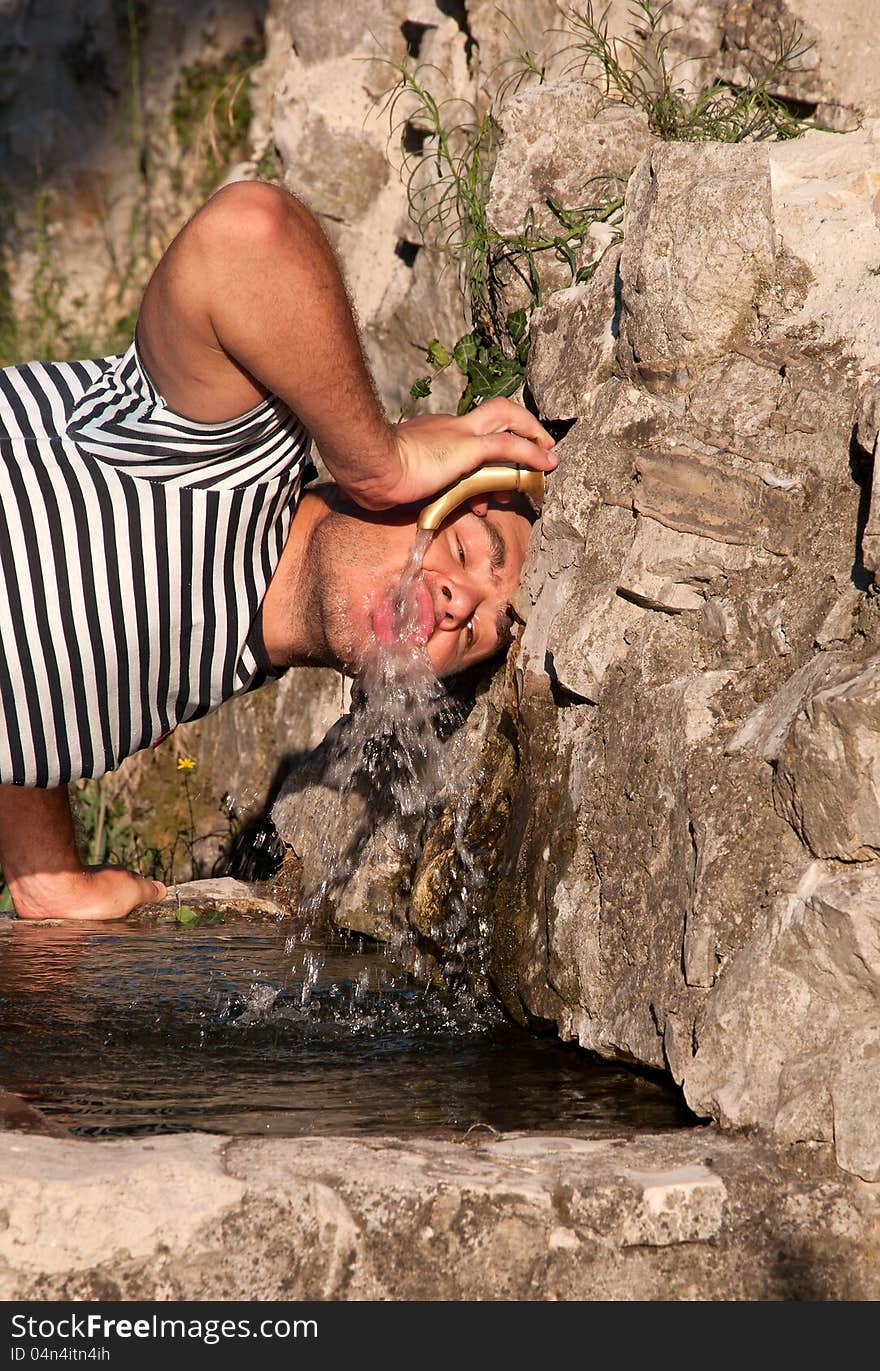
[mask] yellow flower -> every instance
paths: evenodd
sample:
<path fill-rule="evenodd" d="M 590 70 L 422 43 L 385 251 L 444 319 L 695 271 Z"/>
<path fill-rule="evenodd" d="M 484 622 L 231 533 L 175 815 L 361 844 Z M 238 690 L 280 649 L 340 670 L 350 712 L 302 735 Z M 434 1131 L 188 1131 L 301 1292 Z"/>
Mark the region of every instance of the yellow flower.
<path fill-rule="evenodd" d="M 177 758 L 177 771 L 189 771 L 195 769 L 196 763 L 194 759 L 185 756 Z"/>

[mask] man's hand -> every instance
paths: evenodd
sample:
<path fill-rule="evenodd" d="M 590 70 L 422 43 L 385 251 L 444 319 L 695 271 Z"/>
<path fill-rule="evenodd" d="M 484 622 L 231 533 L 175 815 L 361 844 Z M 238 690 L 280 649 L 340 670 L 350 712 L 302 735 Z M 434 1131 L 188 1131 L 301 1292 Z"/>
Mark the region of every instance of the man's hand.
<path fill-rule="evenodd" d="M 86 867 L 81 863 L 76 845 L 66 787 L 42 789 L 0 785 L 0 864 L 11 893 L 16 916 L 22 919 L 60 919 L 76 921 L 103 921 L 123 918 L 139 904 L 161 901 L 167 892 L 162 882 L 142 877 L 123 868 L 107 866 Z"/>
<path fill-rule="evenodd" d="M 545 471 L 555 470 L 558 460 L 552 452 L 553 439 L 528 410 L 507 399 L 497 396 L 465 415 L 431 414 L 419 416 L 399 424 L 395 430 L 400 475 L 375 492 L 363 491 L 358 493 L 359 502 L 375 508 L 427 500 L 486 463 L 507 463 Z"/>

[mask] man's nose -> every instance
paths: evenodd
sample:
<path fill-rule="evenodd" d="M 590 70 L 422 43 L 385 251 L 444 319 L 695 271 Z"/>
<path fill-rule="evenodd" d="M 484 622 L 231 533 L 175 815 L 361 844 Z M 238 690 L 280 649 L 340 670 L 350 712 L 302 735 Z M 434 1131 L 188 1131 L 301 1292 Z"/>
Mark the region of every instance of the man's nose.
<path fill-rule="evenodd" d="M 477 606 L 478 598 L 473 588 L 462 578 L 446 577 L 441 582 L 438 608 L 441 628 L 456 629 L 464 625 L 472 616 Z"/>

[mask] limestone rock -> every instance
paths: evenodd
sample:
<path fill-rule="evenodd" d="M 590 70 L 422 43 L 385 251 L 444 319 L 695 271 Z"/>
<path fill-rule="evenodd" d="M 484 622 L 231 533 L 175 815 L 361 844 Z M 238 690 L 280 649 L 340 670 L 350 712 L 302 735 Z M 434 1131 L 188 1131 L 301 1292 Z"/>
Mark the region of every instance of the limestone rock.
<path fill-rule="evenodd" d="M 620 264 L 624 318 L 622 329 L 623 356 L 648 385 L 675 391 L 686 389 L 703 364 L 721 355 L 735 339 L 753 340 L 755 312 L 772 276 L 775 250 L 769 162 L 765 145 L 663 144 L 646 153 L 628 187 L 623 252 Z"/>
<path fill-rule="evenodd" d="M 751 564 L 750 550 L 691 533 L 673 530 L 651 518 L 639 518 L 632 544 L 621 569 L 617 593 L 644 607 L 672 613 L 704 609 L 706 592 L 713 586 L 726 581 L 728 572 L 743 570 Z"/>
<path fill-rule="evenodd" d="M 868 0 L 842 0 L 831 9 L 819 0 L 739 0 L 725 7 L 723 23 L 723 53 L 721 70 L 727 78 L 737 83 L 771 66 L 778 52 L 779 34 L 797 34 L 803 51 L 776 79 L 772 89 L 790 99 L 819 104 L 819 118 L 833 126 L 852 128 L 862 113 L 880 113 L 880 84 L 877 77 L 877 50 L 873 8 Z"/>
<path fill-rule="evenodd" d="M 880 755 L 880 658 L 873 657 L 866 662 L 847 666 L 812 691 L 788 730 L 777 757 L 774 792 L 778 807 L 814 855 L 845 861 L 866 861 L 880 855 L 880 777 L 877 760 Z"/>
<path fill-rule="evenodd" d="M 198 914 L 215 913 L 230 921 L 259 922 L 277 922 L 291 913 L 290 907 L 279 898 L 279 892 L 267 883 L 246 882 L 227 877 L 182 882 L 169 888 L 167 898 L 161 902 L 139 906 L 129 914 L 129 921 L 150 925 L 159 922 L 182 907 L 186 906 Z"/>
<path fill-rule="evenodd" d="M 265 839 L 264 821 L 268 805 L 293 759 L 316 746 L 345 707 L 342 680 L 334 670 L 310 669 L 291 673 L 253 694 L 235 699 L 203 719 L 179 727 L 160 747 L 135 754 L 105 782 L 111 804 L 118 800 L 129 814 L 143 848 L 152 853 L 159 874 L 169 881 L 207 877 L 233 863 L 240 873 L 263 875 L 260 850 L 253 843 Z M 179 770 L 179 760 L 195 763 L 191 769 Z"/>
<path fill-rule="evenodd" d="M 622 105 L 602 109 L 602 100 L 591 82 L 569 81 L 527 87 L 504 103 L 500 118 L 505 139 L 496 163 L 487 210 L 489 221 L 499 233 L 513 235 L 520 233 L 529 212 L 538 230 L 558 231 L 559 225 L 546 202 L 551 197 L 566 210 L 587 206 L 601 206 L 606 200 L 620 198 L 633 169 L 653 141 L 645 114 Z"/>
<path fill-rule="evenodd" d="M 601 697 L 601 689 L 607 670 L 627 652 L 626 629 L 641 617 L 626 598 L 619 596 L 613 581 L 590 587 L 576 585 L 554 618 L 547 636 L 547 653 L 554 680 L 560 689 L 575 698 L 596 704 Z"/>
<path fill-rule="evenodd" d="M 844 137 L 817 131 L 767 147 L 777 234 L 787 253 L 805 265 L 812 279 L 802 304 L 784 324 L 785 331 L 799 330 L 858 359 L 864 369 L 880 366 L 880 344 L 874 326 L 880 306 L 880 277 L 874 273 L 880 261 L 880 228 L 877 197 L 880 192 L 880 125 L 871 122 Z"/>
<path fill-rule="evenodd" d="M 669 528 L 725 543 L 750 545 L 757 543 L 773 553 L 791 552 L 794 537 L 792 499 L 787 493 L 767 485 L 759 475 L 733 467 L 715 457 L 711 459 L 683 445 L 664 451 L 646 449 L 639 452 L 634 461 L 634 507 L 642 514 L 657 520 Z"/>
<path fill-rule="evenodd" d="M 295 145 L 297 171 L 288 173 L 288 186 L 318 215 L 346 224 L 358 221 L 370 207 L 388 179 L 390 171 L 383 149 L 367 138 L 346 130 L 333 130 L 320 112 L 308 110 L 301 125 L 276 130 L 278 144 L 290 164 L 290 153 Z M 294 137 L 295 144 L 288 143 Z"/>
<path fill-rule="evenodd" d="M 95 1142 L 0 1135 L 0 1206 L 8 1219 L 0 1234 L 0 1297 L 7 1300 L 124 1301 L 543 1300 L 872 1300 L 877 1298 L 877 1193 L 835 1169 L 824 1150 L 790 1151 L 700 1128 L 631 1139 L 520 1133 L 487 1140 L 484 1133 L 439 1139 L 305 1137 L 220 1139 L 198 1136 Z"/>
<path fill-rule="evenodd" d="M 812 689 L 818 685 L 820 690 L 846 659 L 839 653 L 822 653 L 812 657 L 782 685 L 778 691 L 749 715 L 738 728 L 727 745 L 728 754 L 747 748 L 752 749 L 766 761 L 775 763 L 790 728 Z"/>
<path fill-rule="evenodd" d="M 336 9 L 330 23 L 324 0 L 281 0 L 275 7 L 276 20 L 290 36 L 298 58 L 307 65 L 319 64 L 348 54 L 359 49 L 365 51 L 377 44 L 395 56 L 399 56 L 403 47 L 400 25 L 408 16 L 410 7 L 402 0 L 389 4 L 384 0 L 363 0 Z"/>
<path fill-rule="evenodd" d="M 595 273 L 588 283 L 572 286 L 552 294 L 532 318 L 529 369 L 530 389 L 546 419 L 570 418 L 577 414 L 585 396 L 600 382 L 610 378 L 616 340 L 619 288 L 620 247 L 611 247 L 602 257 Z"/>
<path fill-rule="evenodd" d="M 846 261 L 836 268 L 824 232 L 805 230 L 816 216 L 851 215 L 855 259 L 880 248 L 864 212 L 876 152 L 868 131 L 842 136 L 835 166 L 819 134 L 780 146 L 656 146 L 646 154 L 629 184 L 617 306 L 612 314 L 611 253 L 586 288 L 548 297 L 533 328 L 534 395 L 549 414 L 572 419 L 530 548 L 516 605 L 524 624 L 515 654 L 491 695 L 504 702 L 518 762 L 509 784 L 507 834 L 484 916 L 492 927 L 489 972 L 509 1012 L 521 1022 L 547 1024 L 600 1054 L 670 1069 L 695 1109 L 736 1127 L 756 1126 L 787 1140 L 834 1144 L 840 1164 L 874 1177 L 879 1127 L 855 1112 L 857 1094 L 871 1090 L 879 982 L 874 951 L 877 855 L 873 667 L 880 626 L 859 550 L 869 548 L 870 453 L 878 436 L 872 397 L 877 309 Z M 859 861 L 857 874 L 833 864 Z"/>
<path fill-rule="evenodd" d="M 840 1164 L 870 1181 L 880 1178 L 880 1100 L 876 1089 L 877 1025 L 880 1018 L 880 865 L 871 862 L 848 872 L 815 862 L 807 865 L 795 890 L 780 899 L 770 923 L 725 968 L 698 1029 L 697 1051 L 683 1078 L 686 1099 L 699 1112 L 711 1112 L 731 1125 L 758 1125 L 775 1131 L 789 1142 L 808 1138 L 834 1140 Z"/>

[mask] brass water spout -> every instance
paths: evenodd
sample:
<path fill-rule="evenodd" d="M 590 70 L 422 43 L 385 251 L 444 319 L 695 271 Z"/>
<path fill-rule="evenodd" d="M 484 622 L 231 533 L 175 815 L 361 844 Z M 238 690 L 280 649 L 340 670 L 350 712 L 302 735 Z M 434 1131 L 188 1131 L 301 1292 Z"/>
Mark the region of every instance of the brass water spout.
<path fill-rule="evenodd" d="M 489 463 L 453 485 L 434 501 L 423 507 L 418 518 L 418 530 L 436 531 L 442 523 L 461 503 L 470 498 L 500 491 L 515 490 L 526 493 L 539 509 L 543 502 L 545 493 L 545 480 L 543 471 L 513 465 Z"/>

